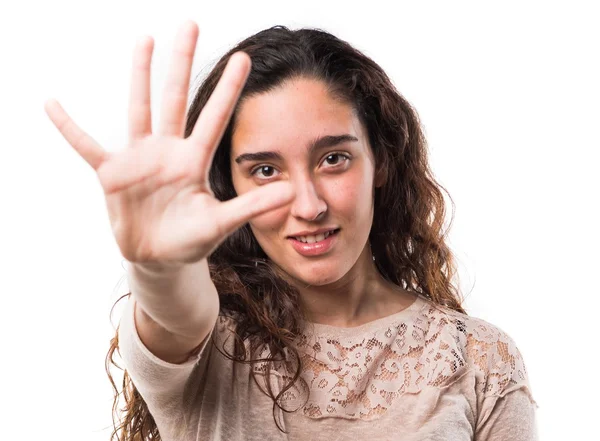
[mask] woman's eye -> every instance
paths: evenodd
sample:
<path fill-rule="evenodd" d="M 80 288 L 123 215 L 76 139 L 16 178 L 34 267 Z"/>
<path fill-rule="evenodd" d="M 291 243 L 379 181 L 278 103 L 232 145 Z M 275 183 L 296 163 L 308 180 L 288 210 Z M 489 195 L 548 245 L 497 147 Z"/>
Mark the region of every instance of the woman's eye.
<path fill-rule="evenodd" d="M 349 160 L 349 156 L 339 153 L 329 154 L 325 159 L 325 162 L 330 165 L 336 165 L 342 162 L 342 161 L 346 161 Z"/>
<path fill-rule="evenodd" d="M 266 165 L 264 165 L 258 167 L 251 171 L 251 175 L 255 176 L 259 175 L 259 177 L 268 178 L 273 177 L 275 172 L 275 171 L 274 167 Z"/>

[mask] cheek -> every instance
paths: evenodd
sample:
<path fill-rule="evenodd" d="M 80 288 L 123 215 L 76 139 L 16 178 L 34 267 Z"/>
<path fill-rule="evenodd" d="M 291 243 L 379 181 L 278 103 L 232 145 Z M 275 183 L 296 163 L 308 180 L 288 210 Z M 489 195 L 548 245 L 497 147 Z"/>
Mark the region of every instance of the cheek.
<path fill-rule="evenodd" d="M 364 214 L 368 213 L 368 208 L 372 203 L 372 192 L 369 186 L 364 184 L 370 180 L 368 175 L 356 173 L 339 180 L 330 183 L 327 199 L 331 208 L 344 212 L 353 217 L 360 217 Z"/>
<path fill-rule="evenodd" d="M 340 188 L 339 192 L 335 196 L 335 201 L 331 207 L 332 211 L 335 211 L 343 219 L 355 228 L 361 229 L 365 225 L 371 221 L 372 212 L 371 207 L 371 195 L 362 188 L 358 188 L 353 186 L 348 186 L 344 188 Z"/>

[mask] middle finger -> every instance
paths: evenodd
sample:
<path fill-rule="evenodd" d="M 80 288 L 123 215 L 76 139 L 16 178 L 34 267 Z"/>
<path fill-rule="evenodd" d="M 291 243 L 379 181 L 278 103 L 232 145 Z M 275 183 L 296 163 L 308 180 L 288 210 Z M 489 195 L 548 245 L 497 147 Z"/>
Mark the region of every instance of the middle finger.
<path fill-rule="evenodd" d="M 192 21 L 187 21 L 180 29 L 175 40 L 175 45 L 172 65 L 167 78 L 167 82 L 164 90 L 161 111 L 159 134 L 168 135 L 183 137 L 185 126 L 185 115 L 187 104 L 188 92 L 191 70 L 199 31 L 196 23 Z"/>
<path fill-rule="evenodd" d="M 129 108 L 129 136 L 131 145 L 135 139 L 150 135 L 152 130 L 151 117 L 150 78 L 150 70 L 152 54 L 154 43 L 153 39 L 149 38 L 144 38 L 138 42 L 135 49 L 133 59 L 130 97 Z"/>

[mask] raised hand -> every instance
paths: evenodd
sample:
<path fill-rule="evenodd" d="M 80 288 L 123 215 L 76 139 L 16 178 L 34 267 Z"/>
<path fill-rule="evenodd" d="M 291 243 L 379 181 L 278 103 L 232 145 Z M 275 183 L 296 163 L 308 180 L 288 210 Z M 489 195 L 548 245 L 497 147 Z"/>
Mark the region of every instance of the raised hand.
<path fill-rule="evenodd" d="M 281 182 L 268 184 L 226 202 L 217 201 L 209 187 L 208 175 L 214 153 L 223 134 L 250 70 L 250 57 L 241 51 L 232 55 L 218 84 L 199 117 L 191 135 L 184 139 L 185 117 L 191 68 L 199 32 L 196 23 L 186 22 L 176 36 L 173 60 L 164 92 L 158 130 L 151 131 L 150 66 L 154 43 L 152 38 L 142 38 L 136 46 L 133 59 L 129 114 L 129 143 L 125 150 L 108 153 L 70 118 L 57 101 L 49 100 L 45 105 L 46 112 L 63 136 L 96 172 L 104 190 L 111 226 L 122 255 L 131 262 L 176 264 L 191 263 L 205 258 L 230 234 L 254 217 L 291 202 L 294 196 L 291 185 Z"/>

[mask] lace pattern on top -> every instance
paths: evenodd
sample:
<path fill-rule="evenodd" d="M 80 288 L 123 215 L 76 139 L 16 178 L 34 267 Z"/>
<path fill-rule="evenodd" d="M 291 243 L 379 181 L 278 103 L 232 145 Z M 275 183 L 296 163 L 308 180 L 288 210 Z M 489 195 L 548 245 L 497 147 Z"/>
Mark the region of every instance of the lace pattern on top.
<path fill-rule="evenodd" d="M 478 392 L 484 396 L 504 394 L 511 388 L 525 387 L 532 402 L 524 361 L 513 340 L 499 328 L 486 322 L 431 303 L 424 299 L 423 305 L 409 316 L 403 315 L 401 319 L 385 323 L 383 328 L 370 329 L 362 335 L 352 336 L 301 334 L 298 340 L 298 348 L 303 364 L 302 381 L 298 381 L 282 396 L 282 405 L 287 411 L 299 409 L 306 416 L 312 418 L 336 417 L 350 419 L 372 420 L 381 416 L 391 407 L 396 399 L 406 393 L 416 394 L 425 388 L 443 388 L 452 384 L 469 371 L 480 371 L 477 383 Z M 287 377 L 276 373 L 275 387 L 280 386 Z M 255 373 L 264 374 L 264 362 L 254 366 Z"/>

